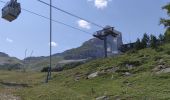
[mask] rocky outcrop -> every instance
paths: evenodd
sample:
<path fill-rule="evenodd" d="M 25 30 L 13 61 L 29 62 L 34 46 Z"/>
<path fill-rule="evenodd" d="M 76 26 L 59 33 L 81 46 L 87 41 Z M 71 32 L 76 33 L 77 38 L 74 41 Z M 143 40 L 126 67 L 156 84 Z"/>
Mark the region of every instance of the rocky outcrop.
<path fill-rule="evenodd" d="M 167 66 L 163 64 L 164 65 L 159 65 L 157 66 L 153 69 L 151 70 L 154 72 L 156 72 L 156 74 L 166 73 L 170 73 L 170 67 Z"/>
<path fill-rule="evenodd" d="M 162 70 L 168 67 L 164 65 L 160 65 L 156 66 L 153 70 L 153 71 L 157 72 Z"/>
<path fill-rule="evenodd" d="M 0 92 L 0 100 L 22 100 L 18 97 L 14 96 L 10 94 L 1 94 Z"/>
<path fill-rule="evenodd" d="M 97 97 L 96 100 L 110 100 L 108 96 L 100 96 L 102 97 Z"/>
<path fill-rule="evenodd" d="M 170 73 L 170 68 L 166 68 L 161 70 L 155 73 L 158 73 L 156 74 L 166 73 Z"/>

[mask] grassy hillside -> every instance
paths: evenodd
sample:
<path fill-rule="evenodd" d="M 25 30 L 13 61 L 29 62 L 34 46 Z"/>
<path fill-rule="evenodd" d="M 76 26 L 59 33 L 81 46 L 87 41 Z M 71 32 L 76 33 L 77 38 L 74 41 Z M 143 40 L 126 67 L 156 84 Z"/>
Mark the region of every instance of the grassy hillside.
<path fill-rule="evenodd" d="M 149 48 L 138 51 L 130 51 L 123 55 L 116 57 L 109 58 L 105 59 L 97 59 L 82 65 L 76 68 L 57 73 L 52 73 L 52 80 L 47 84 L 43 83 L 45 78 L 46 73 L 22 73 L 11 71 L 13 72 L 1 72 L 0 79 L 0 94 L 13 95 L 23 100 L 94 100 L 99 97 L 103 97 L 108 98 L 111 100 L 170 100 L 170 75 L 169 71 L 170 67 L 170 44 L 166 44 L 156 49 L 151 49 Z M 89 77 L 93 72 L 94 75 L 95 71 L 97 74 L 95 78 Z M 14 85 L 9 85 L 10 82 Z"/>
<path fill-rule="evenodd" d="M 22 65 L 22 61 L 14 57 L 10 57 L 10 56 L 4 53 L 0 52 L 0 69 L 3 70 L 1 69 L 6 70 L 13 70 L 20 69 Z"/>
<path fill-rule="evenodd" d="M 31 57 L 24 59 L 23 62 L 25 65 L 28 71 L 41 71 L 44 67 L 48 67 L 49 65 L 49 57 Z M 56 67 L 56 65 L 57 65 L 59 61 L 63 60 L 63 57 L 57 56 L 53 56 L 52 59 L 52 67 Z"/>

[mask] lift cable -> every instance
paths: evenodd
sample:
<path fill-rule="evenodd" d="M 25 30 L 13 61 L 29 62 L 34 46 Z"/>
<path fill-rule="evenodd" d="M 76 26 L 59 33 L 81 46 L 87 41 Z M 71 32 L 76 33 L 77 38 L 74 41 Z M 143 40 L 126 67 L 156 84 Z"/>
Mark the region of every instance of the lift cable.
<path fill-rule="evenodd" d="M 82 32 L 88 34 L 89 35 L 91 35 L 94 34 L 81 29 L 75 27 L 64 23 L 56 20 L 52 19 L 52 21 L 57 23 L 68 27 Z M 22 8 L 22 10 L 27 12 L 31 14 L 33 14 L 46 19 L 50 20 L 51 19 L 47 17 L 42 15 L 29 10 Z M 1 0 L 0 0 L 1 3 L 7 3 L 3 1 Z"/>
<path fill-rule="evenodd" d="M 67 14 L 74 17 L 88 22 L 89 23 L 90 23 L 98 27 L 103 28 L 104 28 L 104 27 L 95 23 L 84 18 L 78 16 L 69 12 L 62 9 L 58 7 L 51 5 L 51 6 L 52 7 L 55 9 Z M 46 5 L 50 6 L 50 5 L 50 4 L 47 3 L 41 0 L 37 0 L 40 2 Z"/>
<path fill-rule="evenodd" d="M 73 29 L 78 30 L 82 32 L 86 33 L 90 35 L 92 35 L 92 33 L 82 30 L 78 28 L 72 26 L 59 21 L 52 19 L 52 21 L 63 25 L 69 27 Z M 37 13 L 33 12 L 29 10 L 21 8 L 23 9 L 21 10 L 23 10 L 30 13 L 38 16 L 49 20 L 51 19 L 47 17 Z"/>

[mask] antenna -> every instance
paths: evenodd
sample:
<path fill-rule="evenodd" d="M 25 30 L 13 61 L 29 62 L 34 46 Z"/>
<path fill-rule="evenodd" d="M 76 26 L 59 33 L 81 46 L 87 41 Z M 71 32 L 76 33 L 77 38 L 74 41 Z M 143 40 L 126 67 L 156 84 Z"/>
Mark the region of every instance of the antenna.
<path fill-rule="evenodd" d="M 23 68 L 23 72 L 26 72 L 26 60 L 25 59 L 27 55 L 27 49 L 25 49 L 25 53 L 24 62 Z"/>

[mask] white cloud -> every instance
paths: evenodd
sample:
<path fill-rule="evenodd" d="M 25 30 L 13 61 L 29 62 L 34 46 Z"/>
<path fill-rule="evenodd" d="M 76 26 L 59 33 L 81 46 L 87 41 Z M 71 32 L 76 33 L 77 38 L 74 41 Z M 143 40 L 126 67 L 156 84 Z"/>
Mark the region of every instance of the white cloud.
<path fill-rule="evenodd" d="M 90 1 L 94 1 L 94 6 L 98 8 L 99 9 L 103 9 L 107 7 L 108 6 L 108 2 L 112 0 L 87 0 Z"/>
<path fill-rule="evenodd" d="M 57 47 L 59 45 L 55 42 L 51 42 L 51 46 L 53 47 Z M 50 47 L 50 42 L 49 45 Z"/>
<path fill-rule="evenodd" d="M 10 43 L 13 43 L 13 40 L 9 38 L 6 38 L 6 41 Z"/>
<path fill-rule="evenodd" d="M 91 28 L 90 23 L 87 23 L 89 22 L 82 20 L 80 20 L 77 22 L 79 27 L 87 29 L 90 29 Z"/>

